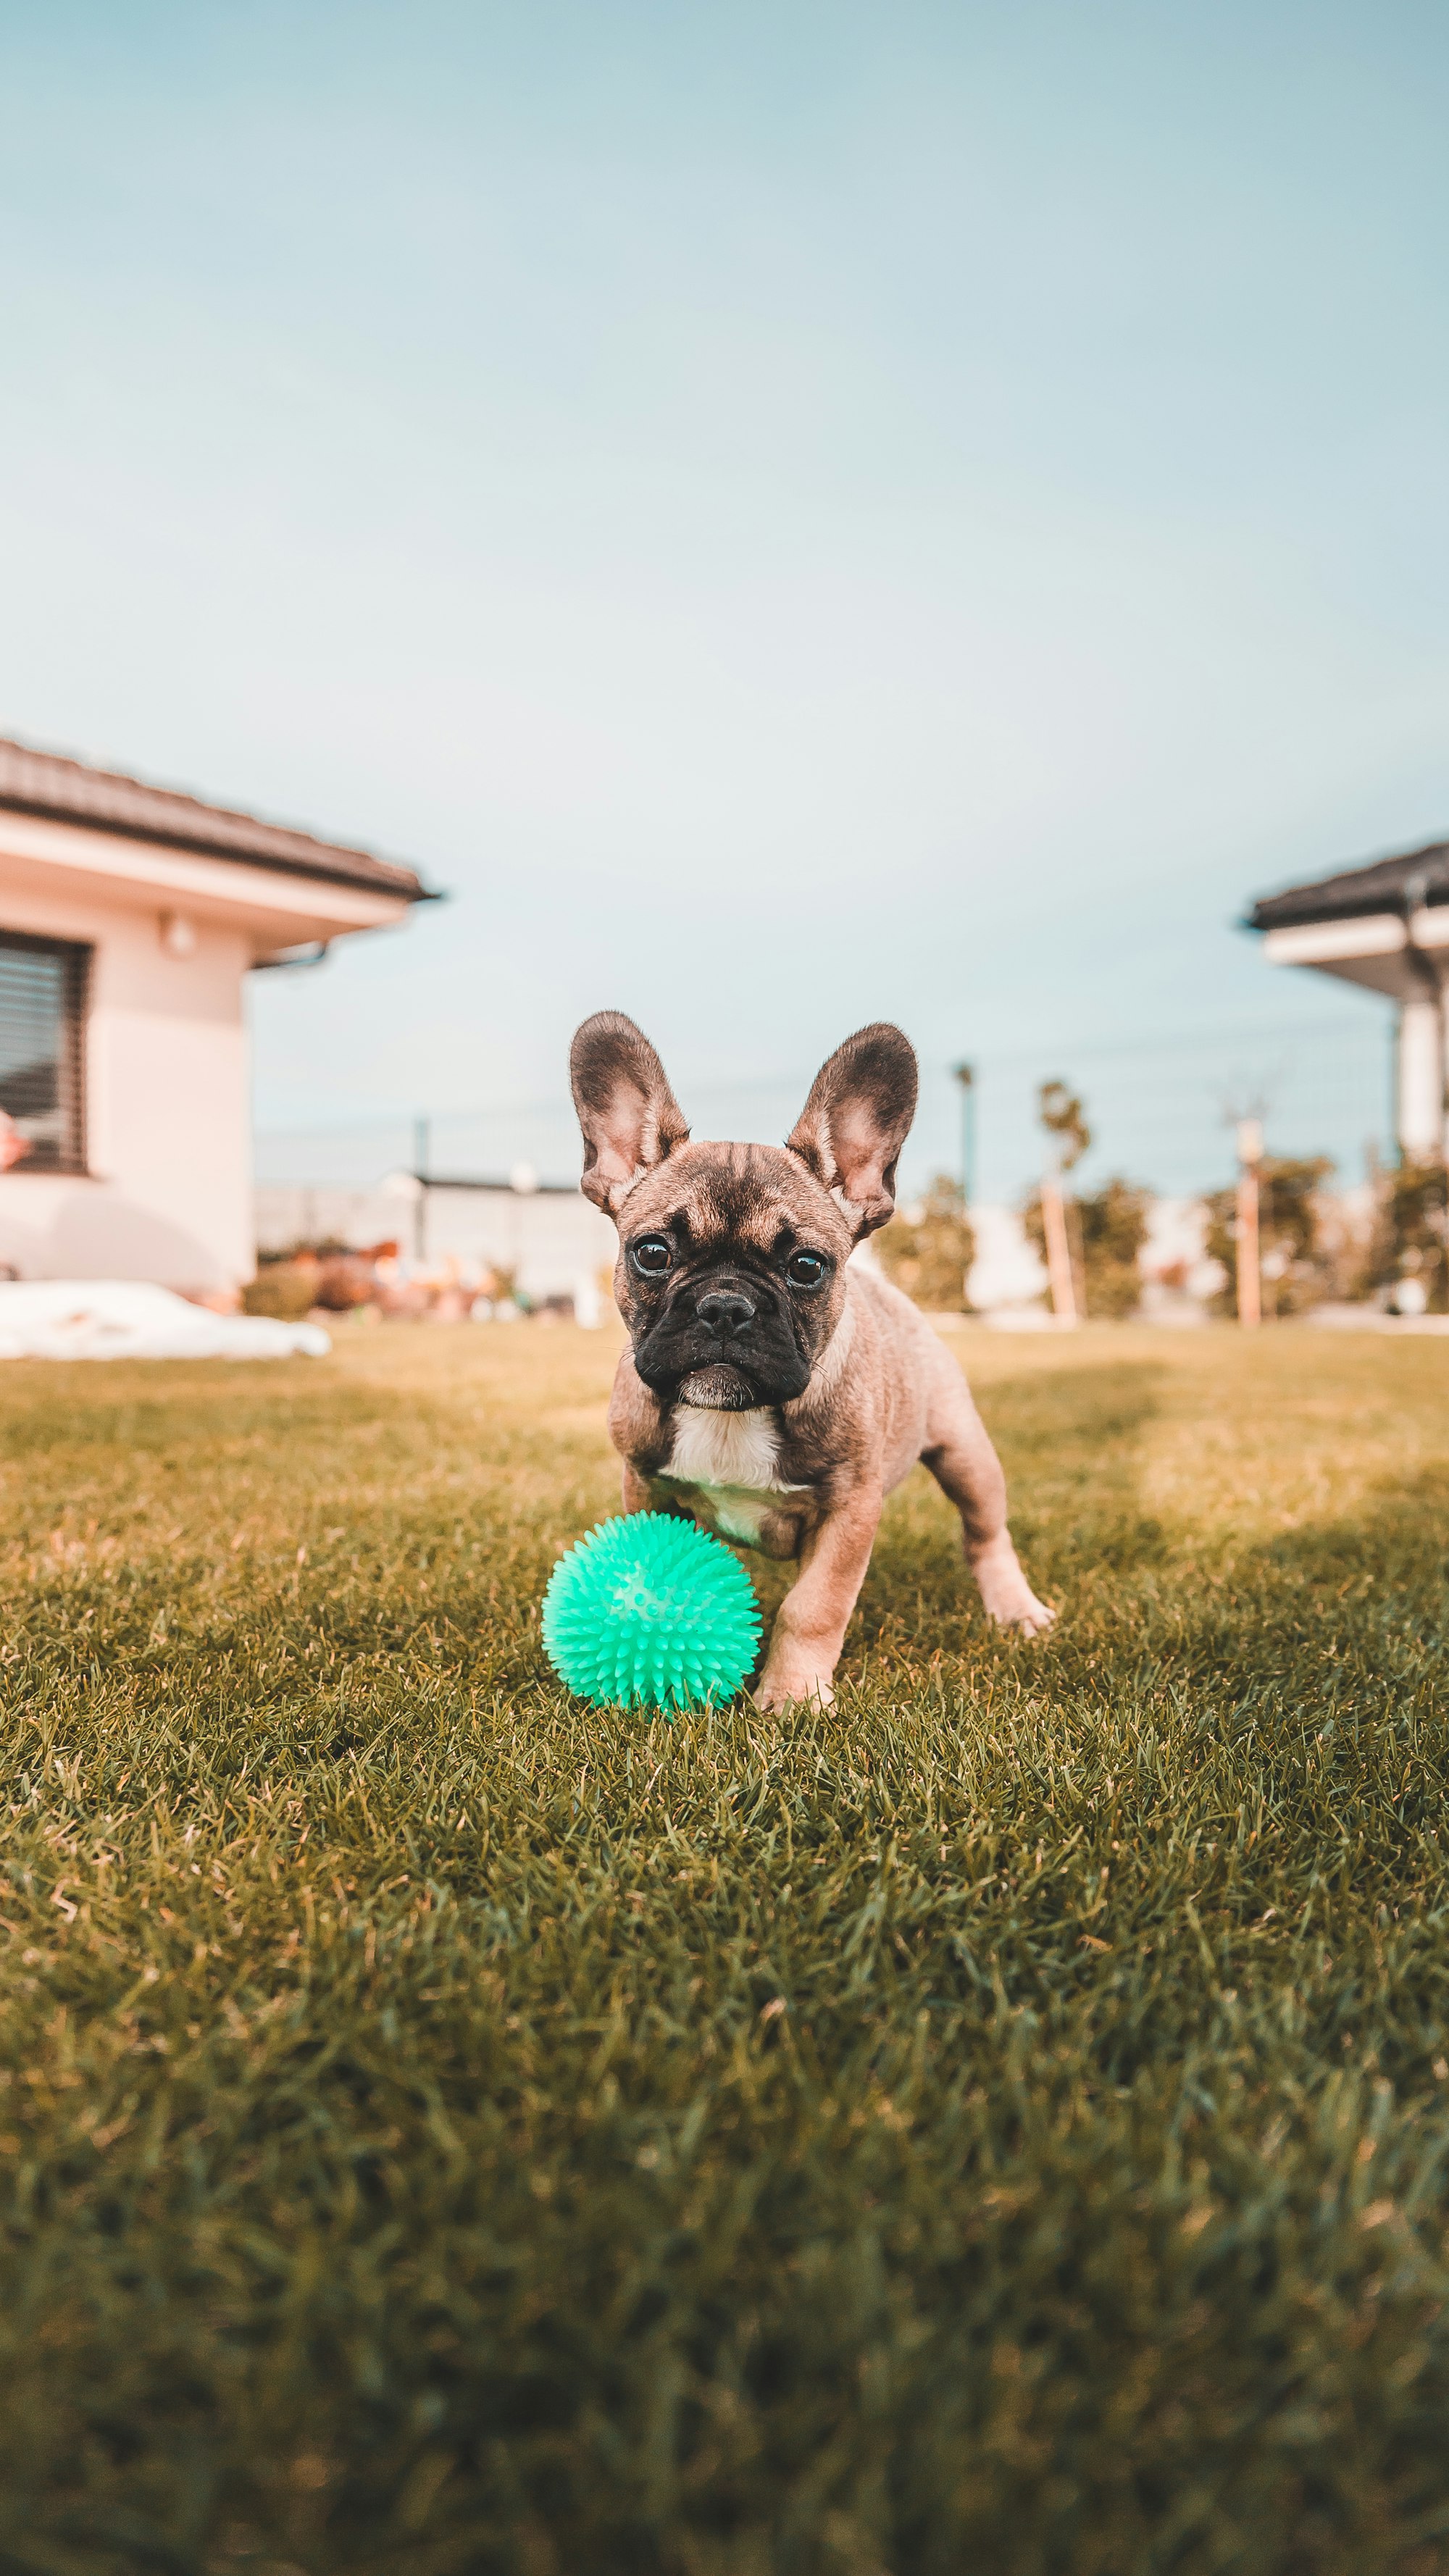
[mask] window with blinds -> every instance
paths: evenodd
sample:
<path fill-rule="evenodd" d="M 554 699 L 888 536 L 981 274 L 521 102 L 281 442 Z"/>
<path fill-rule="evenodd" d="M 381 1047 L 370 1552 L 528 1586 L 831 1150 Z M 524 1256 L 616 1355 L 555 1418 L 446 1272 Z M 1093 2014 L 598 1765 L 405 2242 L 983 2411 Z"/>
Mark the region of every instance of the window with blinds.
<path fill-rule="evenodd" d="M 0 930 L 0 1108 L 6 1115 L 0 1130 L 0 1169 L 82 1171 L 85 1167 L 83 1040 L 89 948 Z"/>

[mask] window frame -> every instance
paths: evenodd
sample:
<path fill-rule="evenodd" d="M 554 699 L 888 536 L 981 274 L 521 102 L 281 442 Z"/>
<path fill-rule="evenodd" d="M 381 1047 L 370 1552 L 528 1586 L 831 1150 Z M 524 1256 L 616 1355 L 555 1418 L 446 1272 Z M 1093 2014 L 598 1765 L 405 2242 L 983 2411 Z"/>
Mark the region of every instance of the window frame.
<path fill-rule="evenodd" d="M 90 943 L 12 929 L 0 922 L 0 953 L 12 948 L 59 959 L 63 972 L 62 1036 L 59 1071 L 69 1139 L 54 1160 L 33 1161 L 28 1153 L 10 1167 L 10 1176 L 88 1177 L 88 1092 L 87 1030 L 94 945 Z"/>

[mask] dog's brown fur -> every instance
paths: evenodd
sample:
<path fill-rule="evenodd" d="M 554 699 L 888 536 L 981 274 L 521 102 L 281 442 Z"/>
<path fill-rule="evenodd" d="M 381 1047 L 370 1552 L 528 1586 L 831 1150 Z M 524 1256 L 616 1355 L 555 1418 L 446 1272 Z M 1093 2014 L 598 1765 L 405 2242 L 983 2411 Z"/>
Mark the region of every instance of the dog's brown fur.
<path fill-rule="evenodd" d="M 1035 1634 L 1054 1616 L 1032 1593 L 1007 1531 L 1004 1477 L 958 1366 L 908 1298 L 848 1256 L 893 1211 L 895 1164 L 915 1110 L 916 1060 L 901 1032 L 882 1023 L 856 1034 L 823 1066 L 787 1147 L 692 1143 L 656 1052 L 630 1020 L 601 1012 L 577 1032 L 572 1057 L 574 1093 L 585 1141 L 584 1190 L 620 1227 L 615 1292 L 633 1344 L 620 1361 L 608 1419 L 622 1459 L 625 1509 L 673 1509 L 776 1558 L 800 1558 L 801 1573 L 781 1606 L 756 1698 L 763 1709 L 831 1697 L 833 1670 L 867 1568 L 884 1497 L 921 1458 L 961 1512 L 966 1554 L 991 1618 Z"/>

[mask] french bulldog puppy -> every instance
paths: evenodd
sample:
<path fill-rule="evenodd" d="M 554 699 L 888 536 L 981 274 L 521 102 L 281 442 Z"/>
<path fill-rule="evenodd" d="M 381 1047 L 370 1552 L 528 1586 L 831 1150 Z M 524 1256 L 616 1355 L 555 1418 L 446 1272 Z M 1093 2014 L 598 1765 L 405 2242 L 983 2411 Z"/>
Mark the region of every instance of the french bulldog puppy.
<path fill-rule="evenodd" d="M 584 1194 L 616 1220 L 620 1246 L 614 1292 L 632 1341 L 619 1363 L 609 1414 L 610 1435 L 623 1460 L 623 1507 L 673 1511 L 776 1559 L 799 1558 L 801 1571 L 780 1609 L 755 1699 L 762 1710 L 831 1699 L 833 1674 L 869 1560 L 885 1495 L 922 1459 L 961 1513 L 966 1555 L 990 1618 L 1032 1635 L 1055 1616 L 1033 1595 L 1008 1533 L 1003 1473 L 956 1362 L 910 1300 L 869 1267 L 848 1265 L 852 1251 L 893 1214 L 896 1164 L 916 1108 L 917 1068 L 912 1046 L 896 1027 L 879 1022 L 850 1037 L 823 1066 L 785 1146 L 693 1142 L 654 1046 L 626 1016 L 601 1011 L 579 1028 L 571 1052 L 572 1088 L 585 1143 Z"/>

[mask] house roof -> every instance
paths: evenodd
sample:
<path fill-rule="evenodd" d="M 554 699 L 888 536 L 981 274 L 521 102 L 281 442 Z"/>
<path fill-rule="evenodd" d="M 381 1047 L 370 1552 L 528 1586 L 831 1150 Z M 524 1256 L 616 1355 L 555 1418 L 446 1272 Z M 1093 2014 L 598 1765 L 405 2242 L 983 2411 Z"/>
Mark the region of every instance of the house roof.
<path fill-rule="evenodd" d="M 1244 926 L 1263 931 L 1294 925 L 1341 920 L 1401 911 L 1412 891 L 1415 904 L 1449 904 L 1449 842 L 1440 842 L 1403 854 L 1391 856 L 1262 898 L 1251 906 Z"/>
<path fill-rule="evenodd" d="M 184 792 L 154 785 L 68 757 L 0 739 L 0 810 L 29 815 L 392 895 L 413 903 L 437 899 L 414 870 L 352 846 L 326 842 L 307 832 L 206 803 Z"/>

